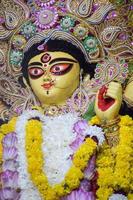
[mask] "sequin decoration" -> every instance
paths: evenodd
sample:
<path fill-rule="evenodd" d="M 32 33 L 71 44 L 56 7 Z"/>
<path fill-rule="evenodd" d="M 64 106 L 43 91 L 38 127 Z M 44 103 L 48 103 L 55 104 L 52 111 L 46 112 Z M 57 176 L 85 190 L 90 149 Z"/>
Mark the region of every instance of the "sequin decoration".
<path fill-rule="evenodd" d="M 75 20 L 68 16 L 67 16 L 63 18 L 62 19 L 60 24 L 61 28 L 65 31 L 69 31 L 73 26 L 74 28 L 75 22 Z"/>
<path fill-rule="evenodd" d="M 23 48 L 26 43 L 26 39 L 21 35 L 15 35 L 13 38 L 13 39 L 12 43 L 14 48 L 17 49 L 23 49 Z"/>
<path fill-rule="evenodd" d="M 128 65 L 125 61 L 124 59 L 112 58 L 108 59 L 105 59 L 105 60 L 101 62 L 96 65 L 95 74 L 95 82 L 96 86 L 98 83 L 99 85 L 108 84 L 106 83 L 113 81 L 111 80 L 115 80 L 121 83 L 123 83 L 127 77 L 128 75 Z"/>
<path fill-rule="evenodd" d="M 5 23 L 5 19 L 1 16 L 0 17 L 0 24 L 1 24 Z"/>
<path fill-rule="evenodd" d="M 53 5 L 51 4 L 55 3 L 55 0 L 35 0 L 36 4 L 41 7 Z"/>
<path fill-rule="evenodd" d="M 77 38 L 81 40 L 86 38 L 88 34 L 88 29 L 80 24 L 81 25 L 77 25 L 74 29 L 74 34 Z"/>
<path fill-rule="evenodd" d="M 23 55 L 24 54 L 20 51 L 11 51 L 10 56 L 10 63 L 16 66 L 20 66 L 22 61 Z"/>
<path fill-rule="evenodd" d="M 34 0 L 27 0 L 27 4 L 29 8 L 31 13 L 33 14 L 38 8 L 38 7 L 35 2 Z"/>
<path fill-rule="evenodd" d="M 35 19 L 35 23 L 39 29 L 40 28 L 42 30 L 46 29 L 50 29 L 51 28 L 56 24 L 58 17 L 57 9 L 53 7 L 46 7 L 44 8 L 43 8 L 34 14 Z"/>
<path fill-rule="evenodd" d="M 4 53 L 0 48 L 0 66 L 2 66 L 5 62 L 5 57 Z"/>
<path fill-rule="evenodd" d="M 32 22 L 28 22 L 22 26 L 20 32 L 26 39 L 28 39 L 35 35 L 37 30 L 36 29 L 35 23 L 34 25 Z"/>
<path fill-rule="evenodd" d="M 86 50 L 89 52 L 93 53 L 97 51 L 98 42 L 96 38 L 92 36 L 88 36 L 84 41 L 83 44 Z"/>
<path fill-rule="evenodd" d="M 18 23 L 18 21 L 17 17 L 15 13 L 11 11 L 4 11 L 5 15 L 5 26 L 10 30 L 12 30 L 17 27 Z"/>
<path fill-rule="evenodd" d="M 56 6 L 58 7 L 58 11 L 65 13 L 67 10 L 67 6 L 65 0 L 60 0 L 56 2 Z"/>

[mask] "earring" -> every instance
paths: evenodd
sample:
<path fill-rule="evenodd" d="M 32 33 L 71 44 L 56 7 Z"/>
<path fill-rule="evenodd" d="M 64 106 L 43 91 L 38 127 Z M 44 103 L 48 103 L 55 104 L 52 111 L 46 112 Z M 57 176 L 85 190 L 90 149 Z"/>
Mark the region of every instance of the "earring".
<path fill-rule="evenodd" d="M 83 79 L 82 74 L 83 76 L 83 71 L 81 68 L 80 75 L 80 81 L 79 88 L 76 89 L 71 98 L 70 103 L 71 101 L 71 106 L 74 111 L 78 112 L 83 115 L 87 110 L 88 109 L 88 105 L 89 99 L 87 94 L 83 86 Z"/>
<path fill-rule="evenodd" d="M 82 95 L 83 91 L 82 93 L 83 87 L 83 76 L 82 78 L 83 73 L 83 69 L 81 69 L 80 72 L 80 79 L 79 92 L 79 107 L 81 107 L 82 103 L 82 97 L 83 93 Z"/>

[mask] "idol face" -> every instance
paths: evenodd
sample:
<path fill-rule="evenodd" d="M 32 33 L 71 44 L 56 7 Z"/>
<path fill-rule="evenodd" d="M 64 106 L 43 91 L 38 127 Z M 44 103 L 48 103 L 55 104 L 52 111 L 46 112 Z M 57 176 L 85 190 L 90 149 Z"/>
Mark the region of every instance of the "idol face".
<path fill-rule="evenodd" d="M 36 95 L 40 102 L 42 106 L 45 105 L 60 105 L 65 103 L 66 101 L 73 93 L 78 86 L 79 85 L 79 81 L 80 67 L 78 62 L 74 57 L 67 53 L 61 52 L 53 52 L 47 51 L 36 56 L 31 59 L 28 64 L 28 76 L 30 85 L 35 95 Z"/>

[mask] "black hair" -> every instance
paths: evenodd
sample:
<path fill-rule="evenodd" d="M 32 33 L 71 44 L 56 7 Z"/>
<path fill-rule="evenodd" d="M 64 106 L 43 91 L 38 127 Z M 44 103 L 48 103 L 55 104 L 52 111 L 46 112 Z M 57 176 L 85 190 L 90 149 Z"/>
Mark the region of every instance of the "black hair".
<path fill-rule="evenodd" d="M 52 40 L 50 39 L 46 44 L 47 50 L 52 52 L 59 51 L 67 53 L 71 55 L 79 62 L 80 68 L 82 68 L 84 73 L 86 74 L 86 73 L 90 74 L 90 77 L 92 77 L 94 76 L 95 64 L 91 64 L 87 62 L 83 53 L 81 50 L 69 42 L 62 40 L 58 40 L 56 39 Z M 24 53 L 24 57 L 21 65 L 22 67 L 22 71 L 23 75 L 29 83 L 28 78 L 28 74 L 27 69 L 29 60 L 33 57 L 39 54 L 44 52 L 44 50 L 38 50 L 38 48 L 37 47 L 41 45 L 46 41 L 44 40 L 39 43 L 34 44 L 28 51 Z"/>
<path fill-rule="evenodd" d="M 122 115 L 128 115 L 133 118 L 133 108 L 129 108 L 126 103 L 126 102 L 123 101 L 119 114 Z"/>

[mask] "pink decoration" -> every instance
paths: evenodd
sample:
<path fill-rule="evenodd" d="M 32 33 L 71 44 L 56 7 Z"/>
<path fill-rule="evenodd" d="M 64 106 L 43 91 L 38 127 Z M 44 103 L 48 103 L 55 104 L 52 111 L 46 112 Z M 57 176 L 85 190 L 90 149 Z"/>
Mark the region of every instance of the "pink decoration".
<path fill-rule="evenodd" d="M 81 120 L 79 121 L 74 124 L 73 131 L 79 134 L 83 134 L 83 132 L 88 126 L 88 124 L 86 120 Z"/>
<path fill-rule="evenodd" d="M 99 4 L 98 3 L 94 3 L 96 4 L 93 4 L 93 11 L 95 11 L 99 8 Z"/>
<path fill-rule="evenodd" d="M 53 4 L 55 1 L 56 0 L 48 0 L 44 2 L 45 1 L 39 0 L 35 0 L 36 4 L 41 7 L 49 6 Z"/>
<path fill-rule="evenodd" d="M 18 200 L 20 196 L 20 194 L 14 190 L 9 188 L 3 188 L 5 189 L 1 189 L 0 192 L 0 199 L 3 200 Z"/>
<path fill-rule="evenodd" d="M 82 137 L 78 137 L 74 140 L 75 141 L 71 143 L 70 146 L 73 151 L 76 151 L 83 142 L 84 138 L 83 135 Z"/>
<path fill-rule="evenodd" d="M 91 177 L 94 172 L 95 168 L 95 164 L 96 160 L 95 154 L 90 160 L 88 166 L 85 171 L 84 174 L 85 172 L 85 176 L 90 177 Z"/>
<path fill-rule="evenodd" d="M 7 171 L 1 173 L 0 178 L 1 181 L 3 186 L 5 187 L 3 188 L 9 188 L 7 187 L 12 188 L 16 188 L 18 185 L 18 173 L 16 170 L 15 172 L 7 170 Z"/>
<path fill-rule="evenodd" d="M 5 161 L 2 166 L 3 171 L 10 170 L 11 171 L 15 171 L 16 169 L 16 163 L 17 165 L 16 161 L 12 160 L 7 160 L 9 161 Z"/>
<path fill-rule="evenodd" d="M 57 21 L 58 17 L 58 13 L 56 7 L 52 7 L 49 6 L 45 7 L 36 12 L 33 16 L 35 19 L 35 23 L 38 27 L 40 31 L 45 29 L 49 29 L 55 25 Z"/>
<path fill-rule="evenodd" d="M 19 192 L 17 192 L 18 184 L 18 173 L 16 169 L 17 169 L 17 160 L 16 162 L 17 154 L 17 147 L 16 149 L 17 144 L 17 140 L 16 133 L 14 132 L 7 134 L 4 138 L 2 142 L 3 148 L 3 161 L 2 168 L 3 172 L 0 175 L 0 179 L 2 184 L 2 188 L 0 191 L 0 199 L 3 200 L 7 199 L 12 200 L 19 200 L 20 196 Z"/>
<path fill-rule="evenodd" d="M 3 160 L 12 160 L 17 158 L 17 149 L 14 147 L 7 147 L 3 149 Z"/>
<path fill-rule="evenodd" d="M 0 16 L 0 24 L 2 24 L 6 21 L 5 20 L 4 18 Z"/>
<path fill-rule="evenodd" d="M 81 189 L 73 191 L 73 192 L 69 195 L 65 198 L 61 199 L 64 200 L 95 200 L 94 196 L 92 192 L 86 192 Z"/>
<path fill-rule="evenodd" d="M 127 38 L 127 35 L 125 33 L 121 33 L 119 36 L 119 39 L 124 40 L 128 39 Z"/>
<path fill-rule="evenodd" d="M 2 142 L 4 148 L 5 147 L 12 147 L 17 145 L 17 138 L 15 133 L 11 133 L 7 134 L 4 138 Z"/>

